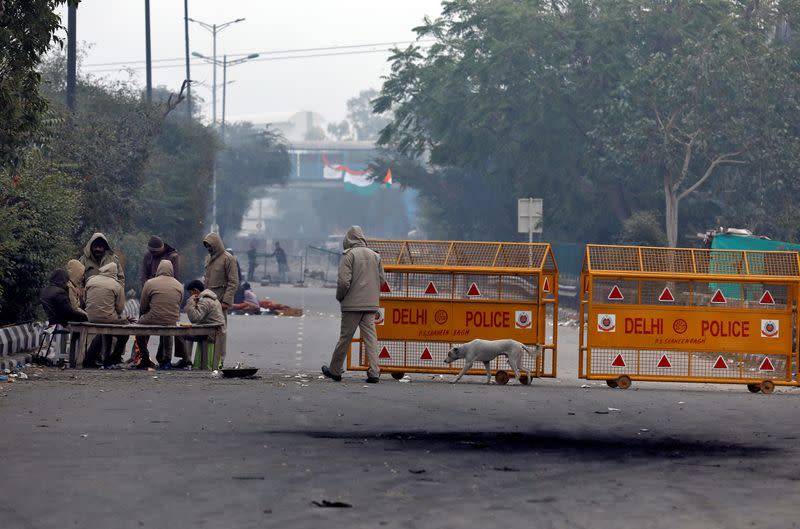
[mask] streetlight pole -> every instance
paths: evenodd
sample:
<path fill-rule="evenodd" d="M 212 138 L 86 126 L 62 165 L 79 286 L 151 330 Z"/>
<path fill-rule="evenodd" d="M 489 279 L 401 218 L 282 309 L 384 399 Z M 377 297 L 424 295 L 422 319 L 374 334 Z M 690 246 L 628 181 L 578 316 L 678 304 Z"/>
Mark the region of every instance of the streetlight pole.
<path fill-rule="evenodd" d="M 191 86 L 190 63 L 189 32 L 188 0 L 184 0 L 184 13 L 185 15 L 184 19 L 185 41 L 185 63 L 187 87 L 187 119 L 192 120 L 192 105 Z"/>
<path fill-rule="evenodd" d="M 146 99 L 147 103 L 152 103 L 152 72 L 151 49 L 151 39 L 150 16 L 150 0 L 145 0 L 145 16 L 146 50 Z"/>
<path fill-rule="evenodd" d="M 226 127 L 225 123 L 226 107 L 226 94 L 227 78 L 226 74 L 227 68 L 227 55 L 223 55 L 223 90 L 222 113 L 222 118 L 221 131 L 224 145 L 226 135 Z M 214 66 L 216 69 L 216 62 Z"/>
<path fill-rule="evenodd" d="M 76 24 L 77 2 L 70 1 L 68 4 L 68 28 L 67 61 L 66 101 L 68 107 L 71 111 L 75 111 L 76 74 Z"/>
<path fill-rule="evenodd" d="M 227 71 L 227 67 L 244 63 L 259 56 L 258 54 L 251 54 L 249 55 L 229 62 L 226 55 L 223 56 L 222 67 L 223 65 L 223 94 L 222 117 L 222 123 L 221 132 L 224 145 L 225 135 L 225 121 L 226 99 Z M 212 174 L 212 232 L 218 232 L 217 213 L 216 160 L 215 162 Z M 213 64 L 215 68 L 220 61 L 203 55 L 197 52 L 193 52 L 192 55 L 202 59 Z M 216 92 L 216 82 L 214 82 L 214 95 Z M 215 94 L 214 99 L 216 100 Z"/>
<path fill-rule="evenodd" d="M 216 80 L 217 53 L 216 52 L 217 48 L 216 44 L 217 38 L 217 33 L 233 24 L 244 21 L 246 18 L 241 18 L 229 21 L 222 24 L 210 24 L 194 19 L 187 17 L 187 20 L 196 23 L 211 33 L 212 37 L 213 61 L 212 59 L 213 67 L 212 108 L 212 124 L 216 126 L 216 99 L 216 89 L 217 85 Z"/>

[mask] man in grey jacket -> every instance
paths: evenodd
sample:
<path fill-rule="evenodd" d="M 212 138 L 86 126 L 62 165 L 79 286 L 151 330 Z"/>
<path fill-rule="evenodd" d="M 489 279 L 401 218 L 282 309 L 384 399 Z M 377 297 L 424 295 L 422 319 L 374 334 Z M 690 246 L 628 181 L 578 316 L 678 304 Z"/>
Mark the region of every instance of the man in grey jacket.
<path fill-rule="evenodd" d="M 344 369 L 344 364 L 351 341 L 356 329 L 359 328 L 366 351 L 369 364 L 367 383 L 379 383 L 380 370 L 378 361 L 377 338 L 374 320 L 375 314 L 379 307 L 379 297 L 380 287 L 384 280 L 384 270 L 379 255 L 368 247 L 362 229 L 358 226 L 351 226 L 345 235 L 343 242 L 344 253 L 339 266 L 336 297 L 342 309 L 340 337 L 332 354 L 330 367 L 322 365 L 322 373 L 327 377 L 339 382 Z"/>

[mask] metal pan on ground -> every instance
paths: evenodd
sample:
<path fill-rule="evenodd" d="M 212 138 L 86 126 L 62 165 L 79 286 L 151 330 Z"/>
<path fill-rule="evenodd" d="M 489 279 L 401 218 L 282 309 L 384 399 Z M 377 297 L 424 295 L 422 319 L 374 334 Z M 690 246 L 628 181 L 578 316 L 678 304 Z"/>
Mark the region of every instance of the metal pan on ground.
<path fill-rule="evenodd" d="M 221 370 L 225 378 L 244 378 L 249 377 L 254 375 L 258 372 L 259 368 L 225 368 Z"/>

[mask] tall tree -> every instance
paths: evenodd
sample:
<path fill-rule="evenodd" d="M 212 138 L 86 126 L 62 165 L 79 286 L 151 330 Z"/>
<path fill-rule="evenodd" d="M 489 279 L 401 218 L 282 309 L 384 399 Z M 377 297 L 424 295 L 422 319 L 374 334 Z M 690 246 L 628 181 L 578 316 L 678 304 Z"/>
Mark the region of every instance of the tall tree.
<path fill-rule="evenodd" d="M 463 213 L 481 209 L 494 217 L 509 216 L 517 196 L 539 196 L 545 198 L 545 235 L 551 239 L 612 241 L 634 211 L 662 211 L 670 245 L 679 242 L 678 208 L 682 200 L 696 205 L 691 222 L 708 223 L 731 211 L 730 197 L 722 183 L 748 190 L 753 201 L 781 182 L 784 189 L 794 187 L 787 175 L 797 164 L 796 109 L 800 108 L 796 39 L 790 29 L 797 26 L 797 1 L 681 0 L 566 0 L 555 2 L 528 0 L 452 0 L 443 2 L 442 16 L 415 29 L 419 37 L 435 41 L 426 50 L 416 45 L 394 52 L 391 71 L 374 105 L 375 113 L 393 112 L 393 121 L 382 130 L 379 142 L 390 150 L 425 162 L 428 171 L 395 172 L 396 179 L 429 194 L 427 213 L 449 218 L 450 236 L 480 233 L 482 237 L 513 237 L 514 221 L 490 223 L 481 215 Z M 453 186 L 465 187 L 463 203 L 451 203 Z M 787 221 L 795 208 L 779 199 Z"/>
<path fill-rule="evenodd" d="M 352 128 L 355 134 L 355 139 L 361 141 L 369 141 L 376 140 L 381 129 L 387 125 L 390 120 L 389 115 L 385 113 L 381 114 L 373 113 L 373 101 L 378 95 L 378 90 L 370 88 L 360 92 L 357 96 L 350 99 L 346 102 L 348 120 L 352 124 Z"/>
<path fill-rule="evenodd" d="M 62 44 L 56 32 L 60 27 L 60 19 L 55 12 L 56 7 L 67 0 L 3 0 L 0 4 L 0 166 L 19 163 L 22 149 L 34 138 L 46 107 L 46 102 L 39 92 L 40 76 L 36 69 L 43 55 L 53 43 Z"/>

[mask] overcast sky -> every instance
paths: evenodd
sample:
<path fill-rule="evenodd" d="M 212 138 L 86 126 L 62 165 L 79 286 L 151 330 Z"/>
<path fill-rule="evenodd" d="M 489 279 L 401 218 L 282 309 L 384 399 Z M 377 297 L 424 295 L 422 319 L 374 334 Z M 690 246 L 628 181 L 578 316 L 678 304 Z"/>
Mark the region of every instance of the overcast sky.
<path fill-rule="evenodd" d="M 229 68 L 227 100 L 227 119 L 249 119 L 308 110 L 320 113 L 329 121 L 344 119 L 346 112 L 346 101 L 364 88 L 380 88 L 381 76 L 389 73 L 387 45 L 319 51 L 276 53 L 281 51 L 397 42 L 403 47 L 416 36 L 410 29 L 421 23 L 425 15 L 436 17 L 441 11 L 440 0 L 292 0 L 283 2 L 271 0 L 189 0 L 189 17 L 211 24 L 220 24 L 238 18 L 247 18 L 217 34 L 217 56 L 261 53 L 257 60 Z M 144 0 L 82 0 L 78 8 L 77 41 L 91 45 L 80 72 L 106 77 L 128 79 L 127 67 L 135 69 L 135 78 L 143 87 L 145 78 Z M 184 0 L 151 0 L 151 37 L 154 86 L 164 85 L 177 92 L 184 77 Z M 212 67 L 193 57 L 191 77 L 202 84 L 194 88 L 206 101 L 205 113 L 210 120 L 211 112 Z M 190 22 L 190 50 L 210 56 L 212 52 L 211 33 Z M 221 113 L 222 69 L 218 67 L 218 118 Z M 325 53 L 346 55 L 285 59 L 289 56 Z M 66 7 L 59 12 L 66 27 Z"/>

